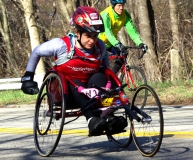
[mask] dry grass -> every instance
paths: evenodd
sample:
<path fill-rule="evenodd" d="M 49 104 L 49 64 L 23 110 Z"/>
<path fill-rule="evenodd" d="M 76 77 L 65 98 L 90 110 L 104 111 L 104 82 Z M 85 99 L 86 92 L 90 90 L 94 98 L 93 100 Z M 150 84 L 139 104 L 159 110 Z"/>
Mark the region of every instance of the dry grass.
<path fill-rule="evenodd" d="M 192 82 L 178 82 L 171 84 L 164 86 L 157 85 L 159 86 L 153 86 L 153 87 L 157 93 L 160 100 L 162 104 L 174 105 L 177 104 L 193 104 L 193 84 L 191 84 Z"/>

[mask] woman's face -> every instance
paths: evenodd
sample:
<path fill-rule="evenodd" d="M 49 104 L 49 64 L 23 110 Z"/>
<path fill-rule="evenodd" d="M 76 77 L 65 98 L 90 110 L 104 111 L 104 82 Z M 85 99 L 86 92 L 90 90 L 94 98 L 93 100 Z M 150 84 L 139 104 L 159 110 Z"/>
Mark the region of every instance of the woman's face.
<path fill-rule="evenodd" d="M 92 49 L 95 44 L 96 44 L 98 37 L 98 33 L 96 33 L 84 32 L 84 34 L 83 32 L 81 36 L 80 33 L 77 34 L 78 38 L 79 41 L 80 39 L 82 46 L 87 49 Z M 83 48 L 81 46 L 77 46 L 80 48 Z"/>
<path fill-rule="evenodd" d="M 121 15 L 124 9 L 124 4 L 116 4 L 114 8 L 114 11 L 119 15 Z"/>

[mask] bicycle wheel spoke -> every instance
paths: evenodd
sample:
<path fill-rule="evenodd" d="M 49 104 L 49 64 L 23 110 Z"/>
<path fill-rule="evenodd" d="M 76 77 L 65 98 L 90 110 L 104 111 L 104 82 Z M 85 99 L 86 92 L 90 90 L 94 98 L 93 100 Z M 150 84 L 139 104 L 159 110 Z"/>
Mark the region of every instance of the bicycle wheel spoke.
<path fill-rule="evenodd" d="M 34 136 L 36 148 L 38 152 L 41 156 L 48 156 L 52 154 L 59 142 L 63 128 L 64 120 L 64 110 L 65 112 L 64 103 L 65 99 L 64 96 L 60 98 L 60 105 L 56 106 L 55 105 L 56 99 L 55 94 L 53 94 L 52 89 L 54 89 L 53 84 L 57 84 L 57 89 L 59 88 L 61 93 L 58 95 L 63 95 L 63 90 L 61 90 L 62 87 L 60 79 L 56 74 L 50 73 L 52 74 L 48 75 L 43 83 L 41 88 L 37 99 L 36 106 L 34 121 Z M 55 93 L 57 93 L 57 90 L 56 91 Z"/>
<path fill-rule="evenodd" d="M 124 130 L 124 132 L 119 133 L 111 135 L 108 136 L 108 138 L 114 142 L 117 146 L 124 148 L 129 146 L 132 141 L 132 138 L 130 130 L 130 121 L 126 114 L 124 109 L 120 109 L 115 112 L 114 113 L 115 116 L 122 116 L 126 118 L 128 123 L 128 125 Z"/>

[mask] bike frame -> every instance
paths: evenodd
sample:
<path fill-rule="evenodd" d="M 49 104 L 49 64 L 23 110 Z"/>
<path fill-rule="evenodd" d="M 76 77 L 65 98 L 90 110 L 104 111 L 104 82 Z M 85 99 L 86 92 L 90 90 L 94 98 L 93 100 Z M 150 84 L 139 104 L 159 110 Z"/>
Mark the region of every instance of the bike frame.
<path fill-rule="evenodd" d="M 109 59 L 114 60 L 117 58 L 119 58 L 123 59 L 123 65 L 121 66 L 120 73 L 124 73 L 126 82 L 129 90 L 131 87 L 129 83 L 128 84 L 129 81 L 129 77 L 132 84 L 134 87 L 135 89 L 136 87 L 136 85 L 132 75 L 130 71 L 129 66 L 127 62 L 127 54 L 123 54 L 122 56 L 117 56 L 113 54 L 111 55 L 109 55 Z"/>
<path fill-rule="evenodd" d="M 104 98 L 103 96 L 97 98 L 96 97 L 89 100 L 90 101 L 91 101 L 96 98 L 100 107 L 99 107 L 98 111 L 102 111 L 102 112 L 108 109 L 116 110 L 120 108 L 124 108 L 130 116 L 138 121 L 138 122 L 141 121 L 140 117 L 138 117 L 136 113 L 131 110 L 129 105 L 130 105 L 129 99 L 126 96 L 122 86 L 123 86 L 121 82 L 114 72 L 111 69 L 107 68 L 106 68 L 104 72 L 104 73 L 109 81 L 109 79 L 113 79 L 113 80 L 119 89 L 119 91 L 117 91 L 119 95 L 119 97 L 112 96 L 108 98 L 112 99 L 109 102 L 107 96 L 106 102 L 107 100 L 109 105 L 107 106 L 102 103 L 102 98 Z M 75 88 L 76 88 L 80 87 L 72 81 L 74 80 L 67 75 L 62 74 L 62 73 L 57 71 L 53 69 L 46 73 L 45 78 L 48 74 L 52 73 L 56 73 L 60 78 L 62 83 L 64 93 L 66 96 L 69 92 L 68 91 L 68 83 L 72 84 Z M 76 110 L 80 108 L 78 106 L 74 106 L 66 109 L 71 111 L 65 113 L 65 117 L 78 117 L 83 115 L 81 110 Z M 92 86 L 100 90 L 101 89 L 102 92 L 104 92 L 104 90 L 100 88 L 96 86 Z M 117 101 L 121 101 L 119 105 L 116 105 Z M 65 124 L 69 123 L 70 122 L 66 122 Z M 86 109 L 88 109 L 87 107 Z M 140 112 L 141 114 L 141 111 Z"/>

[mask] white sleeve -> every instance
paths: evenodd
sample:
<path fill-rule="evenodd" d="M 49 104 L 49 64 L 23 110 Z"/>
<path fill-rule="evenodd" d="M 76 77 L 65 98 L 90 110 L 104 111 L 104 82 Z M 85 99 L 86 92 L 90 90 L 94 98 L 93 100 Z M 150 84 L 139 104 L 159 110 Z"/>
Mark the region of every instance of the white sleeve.
<path fill-rule="evenodd" d="M 29 59 L 27 64 L 26 71 L 35 72 L 36 67 L 41 57 L 50 57 L 55 56 L 53 57 L 58 57 L 62 54 L 67 54 L 67 47 L 65 42 L 60 38 L 55 38 L 53 39 L 43 43 L 35 48 L 32 52 Z"/>

